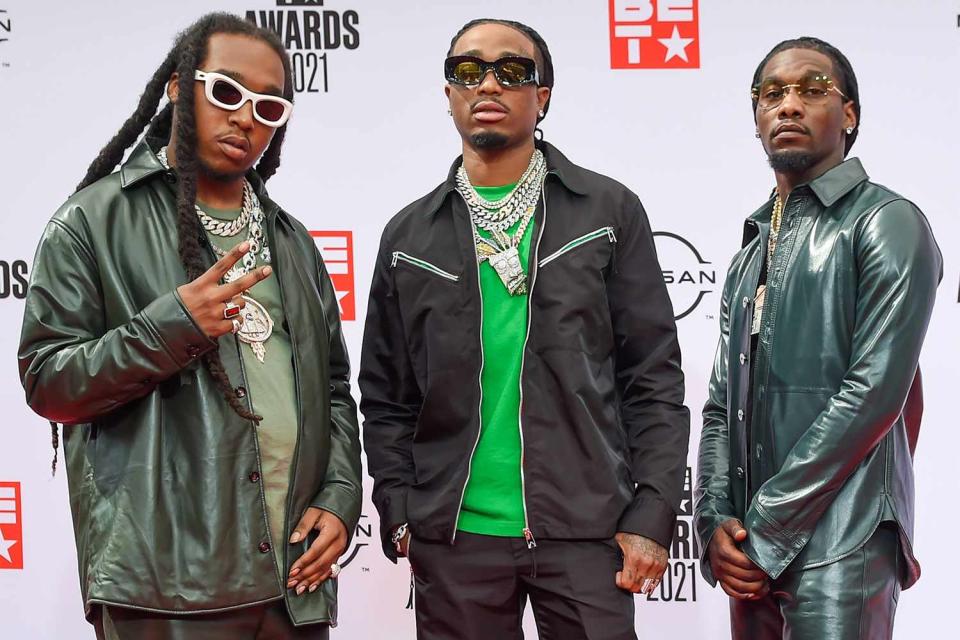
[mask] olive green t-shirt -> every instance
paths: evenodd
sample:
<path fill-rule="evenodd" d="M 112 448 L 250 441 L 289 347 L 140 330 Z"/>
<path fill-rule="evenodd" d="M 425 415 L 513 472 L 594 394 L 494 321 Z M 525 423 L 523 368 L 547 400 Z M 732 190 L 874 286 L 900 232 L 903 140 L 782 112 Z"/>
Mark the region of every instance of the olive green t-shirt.
<path fill-rule="evenodd" d="M 239 342 L 248 395 L 255 412 L 264 418 L 256 429 L 261 465 L 261 474 L 269 528 L 279 567 L 282 562 L 282 551 L 291 532 L 284 531 L 286 503 L 290 481 L 290 470 L 298 436 L 298 411 L 290 336 L 284 329 L 284 315 L 278 282 L 274 274 L 249 289 L 248 295 L 265 307 L 273 322 L 273 332 L 264 344 L 266 350 L 263 364 L 258 359 L 249 344 Z M 233 237 L 222 237 L 208 233 L 207 237 L 218 248 L 227 251 L 246 239 L 247 231 L 246 227 Z M 220 210 L 198 203 L 202 210 L 212 217 L 223 220 L 232 220 L 239 216 L 240 210 Z M 258 254 L 257 269 L 265 265 Z"/>
<path fill-rule="evenodd" d="M 511 296 L 491 265 L 486 260 L 479 268 L 483 318 L 482 323 L 481 424 L 480 437 L 471 461 L 470 471 L 457 528 L 469 533 L 506 537 L 522 537 L 525 524 L 521 474 L 520 391 L 520 376 L 524 344 L 527 336 L 528 295 Z M 529 277 L 528 261 L 535 224 L 531 220 L 518 248 L 521 261 Z M 508 194 L 516 185 L 506 185 L 501 187 L 476 187 L 477 192 L 487 200 L 496 200 Z M 507 232 L 513 236 L 519 222 Z M 490 233 L 479 231 L 485 237 L 490 237 Z"/>

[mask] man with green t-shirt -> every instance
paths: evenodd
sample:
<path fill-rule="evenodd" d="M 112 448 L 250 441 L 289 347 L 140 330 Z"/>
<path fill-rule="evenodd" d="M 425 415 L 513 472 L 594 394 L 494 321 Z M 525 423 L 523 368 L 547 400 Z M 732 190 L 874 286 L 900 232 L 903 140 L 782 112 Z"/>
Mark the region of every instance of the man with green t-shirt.
<path fill-rule="evenodd" d="M 553 65 L 545 41 L 532 29 L 516 22 L 483 19 L 470 22 L 453 38 L 444 67 L 451 115 L 463 141 L 463 152 L 443 184 L 393 217 L 383 233 L 368 306 L 360 376 L 365 443 L 386 556 L 408 556 L 414 576 L 418 637 L 425 640 L 520 639 L 523 607 L 529 597 L 543 638 L 635 639 L 633 593 L 650 593 L 665 570 L 684 478 L 689 428 L 675 323 L 646 217 L 638 198 L 621 184 L 572 164 L 554 146 L 535 140 L 534 131 L 548 110 L 553 79 Z"/>

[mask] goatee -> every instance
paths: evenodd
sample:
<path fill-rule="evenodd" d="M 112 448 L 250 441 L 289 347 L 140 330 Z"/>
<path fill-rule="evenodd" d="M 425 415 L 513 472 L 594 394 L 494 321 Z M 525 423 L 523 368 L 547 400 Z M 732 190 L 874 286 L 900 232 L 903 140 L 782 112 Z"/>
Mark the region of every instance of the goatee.
<path fill-rule="evenodd" d="M 771 167 L 775 172 L 790 174 L 802 173 L 811 167 L 814 163 L 814 159 L 813 155 L 807 152 L 799 151 L 780 151 L 769 155 L 768 160 Z"/>
<path fill-rule="evenodd" d="M 474 148 L 480 150 L 494 150 L 503 148 L 508 144 L 509 140 L 507 136 L 499 133 L 491 132 L 481 132 L 471 135 L 471 143 Z"/>
<path fill-rule="evenodd" d="M 198 166 L 199 172 L 205 177 L 216 182 L 230 183 L 245 177 L 245 171 L 235 172 L 225 172 L 219 171 L 209 166 L 202 160 L 198 158 Z"/>

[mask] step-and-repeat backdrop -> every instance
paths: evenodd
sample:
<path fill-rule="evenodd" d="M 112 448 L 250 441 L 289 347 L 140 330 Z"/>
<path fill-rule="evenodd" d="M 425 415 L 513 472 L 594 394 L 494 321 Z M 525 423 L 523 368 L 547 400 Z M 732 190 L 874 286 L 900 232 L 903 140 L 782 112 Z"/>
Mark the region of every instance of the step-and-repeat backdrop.
<path fill-rule="evenodd" d="M 960 448 L 955 400 L 960 354 L 958 300 L 958 150 L 960 3 L 956 0 L 897 1 L 617 0 L 185 0 L 146 2 L 0 0 L 0 408 L 0 638 L 93 638 L 82 612 L 64 472 L 50 477 L 50 427 L 25 406 L 15 361 L 22 311 L 34 249 L 46 221 L 79 181 L 92 158 L 134 108 L 137 98 L 179 30 L 208 10 L 227 10 L 279 31 L 292 56 L 297 94 L 280 171 L 270 183 L 271 194 L 313 231 L 337 289 L 350 350 L 357 363 L 368 288 L 381 228 L 395 212 L 439 183 L 461 147 L 444 100 L 441 67 L 451 36 L 472 17 L 503 17 L 524 21 L 540 31 L 553 51 L 557 83 L 544 134 L 574 161 L 626 183 L 640 195 L 650 215 L 663 271 L 677 313 L 692 422 L 691 462 L 694 466 L 700 414 L 717 337 L 719 296 L 727 263 L 739 245 L 743 218 L 764 201 L 773 183 L 752 122 L 748 90 L 754 68 L 775 42 L 800 35 L 820 36 L 846 52 L 860 80 L 863 119 L 855 150 L 873 179 L 909 196 L 927 213 L 946 258 L 944 278 L 922 359 L 926 389 L 926 415 L 916 460 L 918 494 L 916 548 L 923 565 L 923 579 L 901 597 L 896 636 L 907 639 L 950 636 L 947 603 L 956 586 L 956 461 Z M 341 615 L 335 638 L 373 640 L 414 638 L 413 613 L 406 608 L 409 568 L 385 561 L 376 540 L 377 522 L 368 483 L 362 516 L 340 580 Z M 728 638 L 726 596 L 702 581 L 691 523 L 692 494 L 688 483 L 669 570 L 658 592 L 637 600 L 637 628 L 641 638 Z M 529 611 L 525 628 L 536 637 Z"/>

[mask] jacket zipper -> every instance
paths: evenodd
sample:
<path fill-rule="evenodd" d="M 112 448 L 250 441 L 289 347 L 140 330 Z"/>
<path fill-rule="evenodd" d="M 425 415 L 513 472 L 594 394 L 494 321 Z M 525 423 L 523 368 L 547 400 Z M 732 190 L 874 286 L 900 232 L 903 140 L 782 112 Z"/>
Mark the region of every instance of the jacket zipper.
<path fill-rule="evenodd" d="M 605 234 L 612 245 L 617 242 L 613 227 L 607 226 L 598 229 L 573 240 L 569 242 L 553 253 L 539 261 L 538 267 L 542 268 L 547 264 L 578 247 L 591 241 L 603 237 Z"/>
<path fill-rule="evenodd" d="M 392 254 L 391 268 L 395 268 L 399 261 L 407 263 L 454 282 L 459 281 L 459 276 L 450 273 L 428 262 L 400 251 L 394 251 Z"/>
<path fill-rule="evenodd" d="M 528 511 L 525 488 L 525 477 L 523 465 L 524 455 L 524 442 L 522 420 L 523 386 L 522 387 L 525 352 L 530 332 L 532 309 L 532 294 L 536 279 L 534 270 L 530 275 L 530 287 L 527 294 L 528 298 L 528 308 L 527 331 L 521 355 L 521 366 L 519 383 L 520 393 L 520 408 L 518 414 L 518 421 L 521 449 L 521 464 L 520 468 L 521 484 L 521 493 L 524 515 L 524 527 L 522 532 L 528 548 L 532 550 L 536 548 L 537 544 L 529 525 Z M 453 525 L 453 533 L 451 539 L 451 544 L 455 544 L 457 528 L 467 485 L 469 481 L 473 458 L 481 436 L 482 428 L 482 401 L 483 397 L 482 382 L 482 374 L 484 366 L 483 343 L 482 344 L 483 317 L 482 290 L 480 284 L 480 262 L 477 260 L 477 289 L 480 300 L 480 330 L 479 334 L 481 361 L 480 371 L 478 375 L 478 385 L 480 389 L 480 401 L 477 408 L 480 425 L 477 431 L 477 436 L 469 457 L 467 472 L 462 489 L 457 511 Z M 545 188 L 545 181 L 541 188 L 541 194 L 544 205 L 543 221 L 540 227 L 536 244 L 534 248 L 535 256 L 538 255 L 547 213 Z M 477 234 L 471 222 L 472 235 L 475 243 Z M 394 262 L 397 258 L 400 252 L 394 252 Z"/>
<path fill-rule="evenodd" d="M 462 511 L 462 507 L 472 468 L 472 463 L 474 455 L 479 443 L 482 431 L 482 402 L 483 398 L 482 375 L 485 364 L 483 349 L 483 327 L 484 317 L 483 312 L 482 289 L 480 283 L 480 261 L 476 259 L 476 244 L 478 234 L 471 220 L 468 220 L 471 229 L 474 257 L 476 264 L 477 276 L 476 280 L 478 297 L 480 301 L 479 325 L 478 340 L 480 347 L 480 356 L 481 360 L 477 380 L 480 396 L 477 408 L 478 425 L 476 438 L 469 457 L 467 471 L 461 492 L 457 510 L 453 524 L 451 540 L 451 545 L 455 543 L 459 518 Z M 465 205 L 469 213 L 469 206 L 463 196 L 458 192 Z M 399 252 L 394 252 L 394 262 L 396 262 Z"/>
<path fill-rule="evenodd" d="M 532 270 L 530 276 L 530 286 L 528 292 L 528 313 L 526 333 L 521 354 L 521 363 L 519 381 L 519 404 L 518 417 L 521 451 L 520 475 L 521 479 L 521 493 L 524 516 L 524 524 L 523 535 L 529 550 L 534 550 L 537 546 L 535 538 L 530 528 L 528 508 L 526 497 L 526 487 L 524 467 L 525 453 L 525 441 L 523 431 L 523 376 L 525 361 L 525 355 L 532 324 L 532 296 L 536 281 L 536 270 Z M 547 219 L 547 202 L 545 188 L 546 176 L 541 186 L 541 194 L 543 201 L 543 216 L 534 250 L 535 257 L 539 256 L 539 249 Z M 610 233 L 612 237 L 612 229 Z"/>

